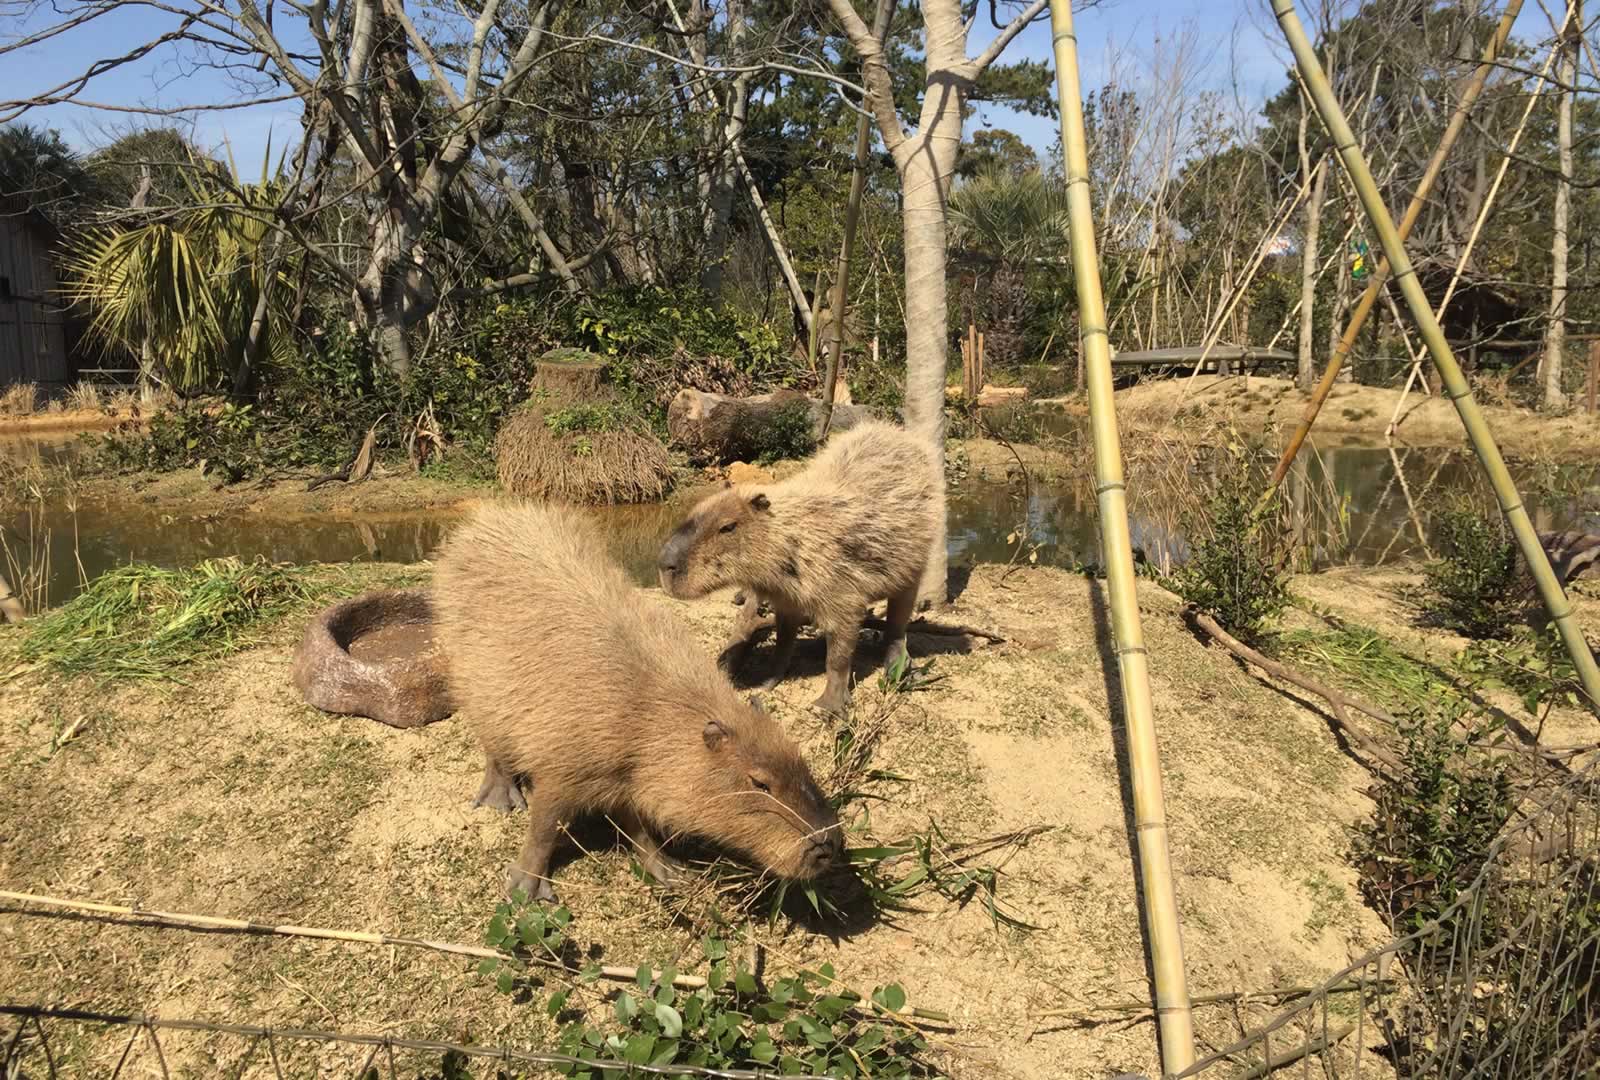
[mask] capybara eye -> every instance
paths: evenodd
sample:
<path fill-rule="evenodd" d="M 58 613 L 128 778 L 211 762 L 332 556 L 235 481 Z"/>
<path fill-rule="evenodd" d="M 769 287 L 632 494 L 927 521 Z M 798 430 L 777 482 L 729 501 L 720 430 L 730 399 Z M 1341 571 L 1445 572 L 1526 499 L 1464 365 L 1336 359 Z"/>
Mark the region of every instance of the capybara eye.
<path fill-rule="evenodd" d="M 731 533 L 737 528 L 737 522 L 729 522 L 720 527 L 719 532 L 722 533 Z"/>
<path fill-rule="evenodd" d="M 770 793 L 770 785 L 754 776 L 749 776 L 750 782 L 755 790 L 765 793 Z"/>

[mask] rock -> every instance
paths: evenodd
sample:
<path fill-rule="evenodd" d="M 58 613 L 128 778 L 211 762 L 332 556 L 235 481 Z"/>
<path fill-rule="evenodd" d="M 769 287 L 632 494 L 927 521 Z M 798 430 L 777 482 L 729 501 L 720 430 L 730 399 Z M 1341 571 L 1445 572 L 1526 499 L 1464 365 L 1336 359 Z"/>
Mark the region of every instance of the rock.
<path fill-rule="evenodd" d="M 449 698 L 445 658 L 433 642 L 433 610 L 425 590 L 391 590 L 365 594 L 328 607 L 311 618 L 294 657 L 292 679 L 306 702 L 326 712 L 366 717 L 396 728 L 410 728 L 444 720 L 454 712 Z"/>

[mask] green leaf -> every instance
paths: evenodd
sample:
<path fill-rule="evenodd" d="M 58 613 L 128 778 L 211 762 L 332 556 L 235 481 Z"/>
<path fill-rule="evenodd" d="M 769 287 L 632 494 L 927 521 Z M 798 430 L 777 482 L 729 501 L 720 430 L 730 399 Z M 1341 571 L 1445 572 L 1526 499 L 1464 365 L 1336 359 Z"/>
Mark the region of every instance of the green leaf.
<path fill-rule="evenodd" d="M 624 992 L 619 995 L 614 1004 L 614 1010 L 619 1020 L 624 1024 L 628 1024 L 638 1013 L 638 1004 L 631 994 Z"/>
<path fill-rule="evenodd" d="M 890 984 L 874 993 L 873 1000 L 891 1012 L 898 1012 L 906 1005 L 906 996 L 903 988 L 896 984 Z"/>
<path fill-rule="evenodd" d="M 641 991 L 647 991 L 653 981 L 653 973 L 651 968 L 647 965 L 640 965 L 637 970 L 636 975 L 636 982 Z"/>
<path fill-rule="evenodd" d="M 479 962 L 477 969 L 478 973 L 482 975 L 487 975 L 494 974 L 499 967 L 500 961 L 493 959 L 487 958 Z"/>
<path fill-rule="evenodd" d="M 551 995 L 547 1001 L 546 1010 L 548 1017 L 555 1018 L 565 1006 L 570 991 L 562 990 Z"/>
<path fill-rule="evenodd" d="M 735 977 L 735 989 L 742 994 L 752 994 L 756 992 L 756 983 L 752 975 L 740 968 Z"/>
<path fill-rule="evenodd" d="M 492 947 L 498 947 L 505 941 L 508 935 L 508 931 L 505 920 L 502 916 L 497 914 L 491 921 L 486 933 L 486 943 Z"/>
<path fill-rule="evenodd" d="M 630 1064 L 641 1065 L 649 1063 L 656 1044 L 656 1036 L 645 1033 L 635 1035 L 628 1039 L 621 1059 Z"/>
<path fill-rule="evenodd" d="M 661 1027 L 662 1033 L 666 1038 L 675 1039 L 682 1033 L 683 1023 L 681 1015 L 669 1005 L 659 1003 L 655 1008 L 655 1016 Z"/>
<path fill-rule="evenodd" d="M 514 986 L 515 981 L 510 971 L 502 971 L 499 975 L 496 982 L 497 989 L 503 993 L 510 993 Z"/>
<path fill-rule="evenodd" d="M 670 1037 L 657 1045 L 656 1052 L 648 1064 L 659 1067 L 671 1064 L 676 1057 L 679 1049 L 679 1044 L 675 1037 Z"/>
<path fill-rule="evenodd" d="M 703 939 L 703 952 L 707 960 L 713 962 L 723 959 L 727 954 L 727 945 L 718 938 L 708 936 Z"/>
<path fill-rule="evenodd" d="M 778 1052 L 776 1046 L 769 1040 L 763 1038 L 753 1044 L 750 1053 L 752 1059 L 763 1065 L 771 1063 L 777 1056 Z"/>

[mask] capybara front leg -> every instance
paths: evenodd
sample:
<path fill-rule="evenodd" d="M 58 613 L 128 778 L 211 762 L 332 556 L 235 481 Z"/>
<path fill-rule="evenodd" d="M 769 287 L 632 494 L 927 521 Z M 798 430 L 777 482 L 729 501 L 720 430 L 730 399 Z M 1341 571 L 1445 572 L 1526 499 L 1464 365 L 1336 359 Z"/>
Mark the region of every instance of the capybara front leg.
<path fill-rule="evenodd" d="M 485 807 L 505 812 L 527 809 L 527 803 L 514 774 L 501 768 L 494 758 L 486 755 L 483 781 L 472 805 L 476 807 Z"/>
<path fill-rule="evenodd" d="M 792 661 L 802 620 L 797 617 L 780 614 L 777 616 L 776 635 L 776 647 L 768 677 L 759 687 L 763 690 L 770 690 L 779 684 L 787 673 Z"/>
<path fill-rule="evenodd" d="M 517 860 L 508 869 L 505 881 L 505 891 L 508 898 L 520 892 L 531 899 L 553 903 L 557 901 L 549 877 L 549 863 L 559 835 L 559 818 L 556 807 L 546 800 L 536 799 L 530 810 L 529 828 L 523 848 Z"/>
<path fill-rule="evenodd" d="M 668 883 L 675 879 L 682 868 L 682 864 L 666 855 L 652 828 L 631 807 L 613 812 L 612 819 L 630 842 L 645 871 L 659 883 Z"/>
<path fill-rule="evenodd" d="M 916 584 L 890 597 L 887 606 L 884 672 L 891 673 L 908 659 L 906 640 L 907 628 L 915 607 L 918 590 Z"/>
<path fill-rule="evenodd" d="M 822 713 L 832 715 L 842 714 L 847 710 L 850 696 L 850 679 L 855 649 L 860 628 L 858 621 L 852 621 L 826 627 L 827 654 L 826 667 L 827 681 L 825 691 L 813 704 L 813 708 Z"/>
<path fill-rule="evenodd" d="M 759 614 L 760 602 L 748 602 L 743 606 L 739 620 L 732 634 L 718 655 L 718 664 L 724 672 L 731 675 L 736 673 L 748 655 L 757 633 L 767 625 L 767 619 Z"/>

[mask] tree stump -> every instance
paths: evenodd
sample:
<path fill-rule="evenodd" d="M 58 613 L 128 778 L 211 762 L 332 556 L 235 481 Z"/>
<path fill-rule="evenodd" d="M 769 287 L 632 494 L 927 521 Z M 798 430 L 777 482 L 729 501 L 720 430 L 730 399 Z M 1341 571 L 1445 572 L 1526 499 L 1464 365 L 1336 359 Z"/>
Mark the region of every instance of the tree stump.
<path fill-rule="evenodd" d="M 602 395 L 604 362 L 600 356 L 579 348 L 557 348 L 544 353 L 536 363 L 532 386 L 535 391 L 544 390 L 564 400 L 577 401 L 591 401 Z"/>
<path fill-rule="evenodd" d="M 669 440 L 704 464 L 759 459 L 774 443 L 782 426 L 801 413 L 810 425 L 812 440 L 819 439 L 825 406 L 794 390 L 782 389 L 766 394 L 740 398 L 685 388 L 669 404 L 667 420 Z M 870 417 L 870 411 L 861 405 L 835 404 L 831 429 L 841 432 Z"/>

